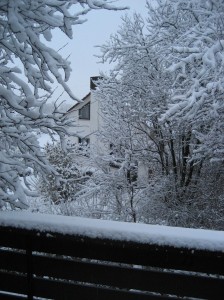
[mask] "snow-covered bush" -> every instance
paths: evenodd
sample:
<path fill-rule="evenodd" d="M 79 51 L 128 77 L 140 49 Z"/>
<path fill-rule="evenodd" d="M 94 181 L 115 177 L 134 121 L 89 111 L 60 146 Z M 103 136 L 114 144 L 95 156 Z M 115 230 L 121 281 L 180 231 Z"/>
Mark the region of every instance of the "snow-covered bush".
<path fill-rule="evenodd" d="M 60 143 L 55 144 L 47 144 L 45 148 L 45 154 L 47 158 L 51 165 L 53 165 L 58 175 L 50 174 L 40 179 L 40 188 L 41 194 L 56 204 L 60 204 L 62 202 L 72 202 L 75 198 L 75 193 L 80 189 L 79 185 L 79 181 L 81 174 L 77 166 L 74 161 L 74 152 L 68 150 L 65 152 L 61 147 Z"/>

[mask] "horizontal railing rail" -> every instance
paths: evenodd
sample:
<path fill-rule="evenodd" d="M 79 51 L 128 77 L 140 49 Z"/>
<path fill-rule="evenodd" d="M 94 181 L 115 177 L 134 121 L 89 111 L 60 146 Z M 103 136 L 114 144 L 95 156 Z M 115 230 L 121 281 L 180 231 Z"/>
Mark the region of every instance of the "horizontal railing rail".
<path fill-rule="evenodd" d="M 35 299 L 39 298 L 50 299 L 106 300 L 145 299 L 176 299 L 184 297 L 188 299 L 194 298 L 199 299 L 224 299 L 224 252 L 190 248 L 161 245 L 131 241 L 126 241 L 74 234 L 66 234 L 50 231 L 42 231 L 31 229 L 19 228 L 12 226 L 0 226 L 0 299 Z"/>

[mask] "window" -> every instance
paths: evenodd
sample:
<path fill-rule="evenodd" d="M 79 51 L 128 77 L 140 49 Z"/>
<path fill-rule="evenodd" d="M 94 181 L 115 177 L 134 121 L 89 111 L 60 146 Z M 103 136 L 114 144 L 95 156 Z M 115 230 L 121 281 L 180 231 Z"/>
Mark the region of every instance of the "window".
<path fill-rule="evenodd" d="M 81 151 L 80 155 L 87 157 L 89 157 L 89 152 L 90 138 L 80 138 L 79 136 L 78 141 L 79 145 L 78 149 Z"/>
<path fill-rule="evenodd" d="M 78 144 L 79 142 L 80 146 L 88 146 L 90 143 L 90 139 L 88 138 L 80 138 L 79 136 L 78 140 Z"/>
<path fill-rule="evenodd" d="M 91 120 L 90 119 L 90 102 L 88 103 L 81 108 L 79 110 L 79 119 Z"/>

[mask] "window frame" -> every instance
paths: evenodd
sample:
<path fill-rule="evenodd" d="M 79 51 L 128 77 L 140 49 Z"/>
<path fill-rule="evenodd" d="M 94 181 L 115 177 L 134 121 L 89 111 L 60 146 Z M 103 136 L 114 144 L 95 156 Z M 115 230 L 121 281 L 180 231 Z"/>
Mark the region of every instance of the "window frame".
<path fill-rule="evenodd" d="M 90 102 L 87 103 L 80 108 L 78 112 L 79 118 L 81 120 L 90 120 Z M 82 112 L 82 111 L 84 111 L 84 117 Z M 88 109 L 86 112 L 85 109 Z"/>

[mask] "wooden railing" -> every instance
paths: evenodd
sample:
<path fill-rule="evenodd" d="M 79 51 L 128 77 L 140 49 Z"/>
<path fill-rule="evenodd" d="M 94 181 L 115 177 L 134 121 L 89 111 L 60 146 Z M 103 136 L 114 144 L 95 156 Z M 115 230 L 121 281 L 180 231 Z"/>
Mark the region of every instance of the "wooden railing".
<path fill-rule="evenodd" d="M 207 299 L 224 299 L 224 252 L 220 252 L 162 246 L 158 245 L 90 237 L 70 234 L 62 234 L 51 232 L 41 232 L 37 230 L 19 229 L 12 226 L 0 226 L 0 299 L 34 299 L 38 297 L 46 299 L 109 300 L 168 299 L 176 299 L 180 297 Z"/>

